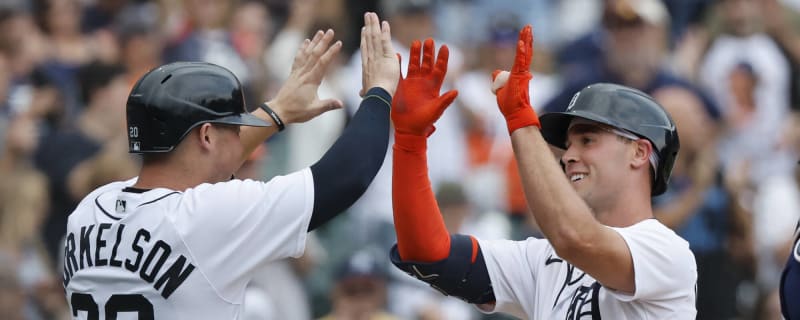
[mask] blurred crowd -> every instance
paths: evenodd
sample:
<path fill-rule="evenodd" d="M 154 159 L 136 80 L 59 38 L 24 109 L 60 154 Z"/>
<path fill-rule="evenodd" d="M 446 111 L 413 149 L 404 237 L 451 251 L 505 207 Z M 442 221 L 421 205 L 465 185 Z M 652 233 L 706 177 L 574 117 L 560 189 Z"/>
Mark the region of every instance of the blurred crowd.
<path fill-rule="evenodd" d="M 61 284 L 62 239 L 68 215 L 89 191 L 108 182 L 135 176 L 140 160 L 126 152 L 125 105 L 128 92 L 140 75 L 161 64 L 181 60 L 208 61 L 228 68 L 244 83 L 246 99 L 253 107 L 268 99 L 288 76 L 294 54 L 304 38 L 319 28 L 332 28 L 346 45 L 321 86 L 320 97 L 344 100 L 347 108 L 326 113 L 307 123 L 292 125 L 256 150 L 237 175 L 241 178 L 267 179 L 311 165 L 329 148 L 359 104 L 361 65 L 357 51 L 363 12 L 374 11 L 391 23 L 395 49 L 408 61 L 408 44 L 431 36 L 450 47 L 451 58 L 445 87 L 459 89 L 459 98 L 444 114 L 429 142 L 429 172 L 449 232 L 472 234 L 480 238 L 522 239 L 541 236 L 525 202 L 504 120 L 489 89 L 491 70 L 511 67 L 518 32 L 524 24 L 533 24 L 535 49 L 530 100 L 539 113 L 564 110 L 575 92 L 593 82 L 615 82 L 648 92 L 672 114 L 680 134 L 681 148 L 667 193 L 653 199 L 656 217 L 688 241 L 698 263 L 698 319 L 780 319 L 777 287 L 800 214 L 800 0 L 108 0 L 4 0 L 0 2 L 0 314 L 2 319 L 68 319 L 71 315 Z M 388 251 L 393 243 L 390 146 L 385 164 L 363 198 L 344 214 L 312 234 L 304 257 L 268 265 L 251 285 L 246 297 L 244 319 L 505 319 L 483 315 L 462 301 L 445 296 L 389 266 Z"/>

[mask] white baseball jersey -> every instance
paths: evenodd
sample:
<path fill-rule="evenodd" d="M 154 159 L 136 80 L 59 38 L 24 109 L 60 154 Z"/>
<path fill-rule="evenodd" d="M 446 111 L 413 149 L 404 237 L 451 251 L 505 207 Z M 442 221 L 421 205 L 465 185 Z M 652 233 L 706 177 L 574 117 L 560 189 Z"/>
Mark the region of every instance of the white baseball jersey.
<path fill-rule="evenodd" d="M 159 188 L 147 191 L 127 188 L 135 183 L 135 179 L 112 183 L 99 188 L 84 198 L 69 218 L 65 243 L 64 284 L 73 317 L 79 319 L 238 319 L 240 314 L 246 286 L 255 270 L 268 262 L 288 257 L 296 257 L 302 254 L 313 207 L 313 182 L 311 170 L 307 168 L 289 175 L 275 178 L 268 182 L 234 180 L 213 184 L 204 184 L 182 191 Z"/>
<path fill-rule="evenodd" d="M 553 248 L 547 240 L 529 238 L 525 241 L 494 240 L 480 242 L 497 302 L 494 311 L 505 312 L 521 318 L 534 319 L 566 319 L 570 320 L 591 319 L 612 319 L 616 320 L 635 319 L 695 319 L 695 288 L 697 276 L 695 259 L 686 241 L 655 219 L 648 219 L 626 228 L 614 228 L 624 239 L 630 249 L 634 265 L 636 292 L 632 295 L 605 288 L 593 278 L 557 256 Z"/>

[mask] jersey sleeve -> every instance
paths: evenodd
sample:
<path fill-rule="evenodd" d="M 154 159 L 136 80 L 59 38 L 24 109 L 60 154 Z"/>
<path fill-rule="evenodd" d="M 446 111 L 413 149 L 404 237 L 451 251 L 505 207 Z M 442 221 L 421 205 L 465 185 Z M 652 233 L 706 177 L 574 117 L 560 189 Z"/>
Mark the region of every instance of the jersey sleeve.
<path fill-rule="evenodd" d="M 676 299 L 682 297 L 692 296 L 697 280 L 696 262 L 687 242 L 656 221 L 648 221 L 635 227 L 623 228 L 614 228 L 625 240 L 630 250 L 633 261 L 635 277 L 635 293 L 632 295 L 612 290 L 607 291 L 613 296 L 622 301 Z"/>
<path fill-rule="evenodd" d="M 224 294 L 238 292 L 237 288 L 246 285 L 253 271 L 265 263 L 289 257 L 298 257 L 303 253 L 313 205 L 313 181 L 310 170 L 307 168 L 291 174 L 274 178 L 268 182 L 245 180 L 235 180 L 214 184 L 205 184 L 186 191 L 175 218 L 178 231 L 209 281 L 221 287 L 217 289 Z"/>
<path fill-rule="evenodd" d="M 504 312 L 522 318 L 527 318 L 524 308 L 524 304 L 530 304 L 535 297 L 539 268 L 542 264 L 538 263 L 546 252 L 547 244 L 545 240 L 530 238 L 524 241 L 498 240 L 479 240 L 496 300 L 494 308 L 485 304 L 478 307 L 482 312 Z"/>

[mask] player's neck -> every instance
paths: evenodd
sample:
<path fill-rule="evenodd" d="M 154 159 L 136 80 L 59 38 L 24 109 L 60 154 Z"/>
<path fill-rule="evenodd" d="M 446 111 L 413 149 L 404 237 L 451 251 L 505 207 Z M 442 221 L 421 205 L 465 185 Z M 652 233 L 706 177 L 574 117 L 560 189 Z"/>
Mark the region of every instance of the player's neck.
<path fill-rule="evenodd" d="M 641 209 L 633 209 L 634 206 L 622 208 L 620 210 L 612 211 L 606 211 L 598 213 L 596 215 L 597 220 L 604 225 L 612 227 L 617 227 L 619 228 L 631 226 L 646 219 L 653 218 L 652 208 L 648 204 L 647 208 L 642 207 Z"/>
<path fill-rule="evenodd" d="M 136 183 L 133 187 L 144 189 L 165 188 L 173 190 L 180 191 L 195 187 L 200 184 L 206 182 L 205 175 L 195 167 L 178 163 L 174 161 L 167 161 L 160 163 L 143 165 Z"/>
<path fill-rule="evenodd" d="M 613 227 L 628 227 L 646 219 L 653 218 L 653 213 L 649 191 L 645 194 L 637 190 L 632 192 L 624 192 L 608 205 L 602 208 L 593 208 L 594 210 L 596 219 L 602 224 Z"/>

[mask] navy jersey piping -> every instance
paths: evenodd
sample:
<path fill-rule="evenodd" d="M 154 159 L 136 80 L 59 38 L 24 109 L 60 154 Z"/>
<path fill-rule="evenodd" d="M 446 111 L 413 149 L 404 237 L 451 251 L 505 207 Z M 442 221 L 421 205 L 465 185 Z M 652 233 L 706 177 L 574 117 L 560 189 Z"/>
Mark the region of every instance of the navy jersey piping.
<path fill-rule="evenodd" d="M 140 204 L 137 208 L 156 202 L 169 196 L 175 194 L 179 194 L 181 193 L 177 191 L 173 191 L 173 192 L 166 194 L 156 199 Z"/>
<path fill-rule="evenodd" d="M 112 215 L 108 212 L 100 205 L 99 200 L 99 196 L 95 198 L 95 203 L 96 205 L 101 211 L 103 213 L 110 218 L 117 221 L 121 220 L 121 218 L 120 217 L 116 217 Z"/>

